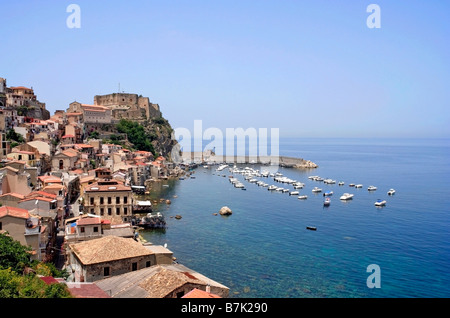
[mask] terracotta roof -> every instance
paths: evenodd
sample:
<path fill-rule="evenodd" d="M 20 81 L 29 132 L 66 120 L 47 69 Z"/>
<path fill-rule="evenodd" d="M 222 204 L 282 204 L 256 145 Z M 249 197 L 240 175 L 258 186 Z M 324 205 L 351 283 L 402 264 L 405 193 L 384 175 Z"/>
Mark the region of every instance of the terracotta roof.
<path fill-rule="evenodd" d="M 11 193 L 6 193 L 2 195 L 0 195 L 0 197 L 11 196 L 21 199 L 23 199 L 26 197 L 23 195 L 18 193 L 10 192 Z"/>
<path fill-rule="evenodd" d="M 75 297 L 78 298 L 110 298 L 110 296 L 104 291 L 94 283 L 75 283 L 69 282 L 71 283 L 66 283 L 69 288 L 70 293 Z"/>
<path fill-rule="evenodd" d="M 37 196 L 42 197 L 46 197 L 54 199 L 58 196 L 54 194 L 45 191 L 37 190 L 39 191 L 34 191 L 27 195 L 27 198 L 31 197 L 35 197 Z"/>
<path fill-rule="evenodd" d="M 92 145 L 84 144 L 75 144 L 75 147 L 84 148 L 93 148 L 93 147 Z"/>
<path fill-rule="evenodd" d="M 33 89 L 29 88 L 23 86 L 20 86 L 16 87 L 10 87 L 10 89 L 17 90 L 31 90 Z"/>
<path fill-rule="evenodd" d="M 9 216 L 20 218 L 28 219 L 30 216 L 28 211 L 24 209 L 20 208 L 13 207 L 7 206 L 3 206 L 1 207 L 0 208 L 0 218 L 8 215 Z"/>
<path fill-rule="evenodd" d="M 53 199 L 45 197 L 28 197 L 24 199 L 19 202 L 23 202 L 33 200 L 37 200 L 41 201 L 52 202 L 56 200 L 54 199 Z"/>
<path fill-rule="evenodd" d="M 72 151 L 66 150 L 65 149 L 62 153 L 67 156 L 72 157 L 77 157 L 77 154 Z"/>
<path fill-rule="evenodd" d="M 90 225 L 101 224 L 102 222 L 101 218 L 97 217 L 86 217 L 88 218 L 84 218 L 80 219 L 76 222 L 78 226 L 79 225 Z"/>
<path fill-rule="evenodd" d="M 50 276 L 46 276 L 42 277 L 38 277 L 48 285 L 55 283 L 59 283 L 54 277 Z"/>
<path fill-rule="evenodd" d="M 195 288 L 189 292 L 182 297 L 183 298 L 221 298 L 221 297 L 215 294 L 210 293 L 196 288 Z"/>
<path fill-rule="evenodd" d="M 131 238 L 125 238 L 114 236 L 104 236 L 104 237 L 69 245 L 69 246 L 80 261 L 85 265 L 100 263 L 123 259 L 132 258 L 154 254 L 146 248 L 140 243 Z"/>
<path fill-rule="evenodd" d="M 207 285 L 207 283 L 198 279 L 192 275 L 186 272 L 182 272 L 174 271 L 163 268 L 162 270 L 150 277 L 140 283 L 139 286 L 144 289 L 148 291 L 148 298 L 164 298 L 174 291 L 176 289 L 188 283 L 192 284 L 203 285 Z"/>

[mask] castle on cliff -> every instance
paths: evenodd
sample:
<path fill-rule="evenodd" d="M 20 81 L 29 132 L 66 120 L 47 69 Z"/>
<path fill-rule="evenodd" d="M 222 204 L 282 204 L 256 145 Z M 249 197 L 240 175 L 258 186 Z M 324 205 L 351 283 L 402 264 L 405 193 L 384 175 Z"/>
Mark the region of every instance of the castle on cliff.
<path fill-rule="evenodd" d="M 153 118 L 157 118 L 161 117 L 161 112 L 158 104 L 151 103 L 148 97 L 144 97 L 141 95 L 126 93 L 113 93 L 111 94 L 94 96 L 94 104 L 92 105 L 79 103 L 75 101 L 70 104 L 67 113 L 79 113 L 83 114 L 84 122 L 89 123 L 102 123 L 107 124 L 121 119 L 146 120 Z"/>

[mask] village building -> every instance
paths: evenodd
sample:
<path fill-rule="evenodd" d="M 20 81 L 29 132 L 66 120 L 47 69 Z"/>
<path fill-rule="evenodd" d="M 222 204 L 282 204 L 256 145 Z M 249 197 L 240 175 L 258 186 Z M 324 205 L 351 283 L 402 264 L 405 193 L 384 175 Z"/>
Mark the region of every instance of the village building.
<path fill-rule="evenodd" d="M 121 217 L 124 222 L 128 222 L 130 220 L 132 213 L 132 209 L 133 199 L 131 187 L 126 186 L 122 183 L 115 180 L 102 179 L 85 187 L 83 197 L 84 213 L 88 213 L 103 216 L 112 216 Z"/>
<path fill-rule="evenodd" d="M 21 243 L 23 245 L 32 247 L 31 259 L 40 261 L 44 260 L 49 242 L 48 228 L 44 225 L 41 224 L 40 218 L 34 217 L 25 209 L 6 206 L 2 206 L 0 209 L 0 233 L 4 233 L 7 232 L 9 236 Z"/>
<path fill-rule="evenodd" d="M 30 174 L 24 171 L 8 166 L 3 167 L 5 168 L 0 168 L 0 194 L 4 194 L 12 192 L 17 193 L 23 195 L 27 195 L 32 191 Z"/>
<path fill-rule="evenodd" d="M 100 238 L 84 241 L 79 243 L 69 244 L 68 255 L 68 261 L 73 272 L 72 280 L 75 282 L 93 282 L 105 278 L 139 270 L 151 266 L 156 265 L 156 259 L 155 254 L 140 243 L 131 238 L 125 238 L 114 236 L 105 236 Z"/>

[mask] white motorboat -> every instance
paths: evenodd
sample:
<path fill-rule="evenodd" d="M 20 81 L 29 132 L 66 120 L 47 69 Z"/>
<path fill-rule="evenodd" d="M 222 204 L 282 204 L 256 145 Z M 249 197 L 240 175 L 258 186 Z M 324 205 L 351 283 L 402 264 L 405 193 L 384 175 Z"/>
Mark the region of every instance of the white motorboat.
<path fill-rule="evenodd" d="M 371 185 L 371 186 L 368 187 L 368 191 L 373 191 L 377 190 L 377 187 Z"/>
<path fill-rule="evenodd" d="M 240 182 L 236 182 L 234 186 L 237 188 L 245 188 L 244 184 Z"/>
<path fill-rule="evenodd" d="M 342 181 L 341 180 L 338 184 L 339 186 L 343 186 L 345 183 Z"/>
<path fill-rule="evenodd" d="M 357 184 L 356 183 L 355 188 L 361 188 L 364 186 L 361 184 Z"/>
<path fill-rule="evenodd" d="M 323 190 L 317 187 L 314 187 L 312 190 L 313 193 L 318 193 L 322 191 Z"/>
<path fill-rule="evenodd" d="M 285 188 L 281 191 L 284 193 L 290 192 L 289 191 L 289 189 L 285 189 Z"/>
<path fill-rule="evenodd" d="M 379 199 L 375 202 L 375 206 L 385 206 L 387 202 L 386 201 L 386 200 Z"/>
<path fill-rule="evenodd" d="M 387 194 L 390 195 L 394 195 L 396 191 L 394 189 L 390 189 Z"/>
<path fill-rule="evenodd" d="M 328 197 L 327 197 L 324 202 L 324 206 L 329 206 L 331 202 L 331 199 Z"/>
<path fill-rule="evenodd" d="M 270 185 L 268 188 L 268 190 L 276 190 L 278 187 L 274 185 Z"/>
<path fill-rule="evenodd" d="M 349 184 L 349 187 L 355 187 L 355 185 L 356 184 L 353 183 Z"/>
<path fill-rule="evenodd" d="M 221 171 L 230 166 L 226 165 L 228 164 L 224 164 L 220 165 L 217 169 L 217 171 Z"/>
<path fill-rule="evenodd" d="M 299 195 L 299 191 L 292 191 L 288 194 L 291 195 Z"/>
<path fill-rule="evenodd" d="M 333 195 L 333 191 L 328 191 L 324 193 L 323 192 L 323 196 L 329 196 Z"/>
<path fill-rule="evenodd" d="M 298 199 L 304 200 L 307 199 L 307 195 L 302 195 L 298 196 Z"/>
<path fill-rule="evenodd" d="M 355 195 L 348 193 L 344 193 L 340 198 L 340 200 L 349 200 L 353 199 L 353 196 Z"/>

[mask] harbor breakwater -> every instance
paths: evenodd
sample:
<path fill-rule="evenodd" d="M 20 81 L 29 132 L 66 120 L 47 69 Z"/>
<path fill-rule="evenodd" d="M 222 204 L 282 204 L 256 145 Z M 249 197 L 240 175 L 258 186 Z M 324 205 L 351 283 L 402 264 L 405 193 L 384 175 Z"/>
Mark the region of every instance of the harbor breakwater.
<path fill-rule="evenodd" d="M 216 155 L 213 153 L 189 152 L 183 153 L 181 158 L 185 163 L 208 164 L 220 164 L 224 163 L 229 164 L 252 164 L 273 165 L 277 165 L 281 167 L 294 168 L 301 168 L 313 169 L 318 167 L 318 165 L 312 161 L 299 158 L 283 156 L 235 156 Z"/>

